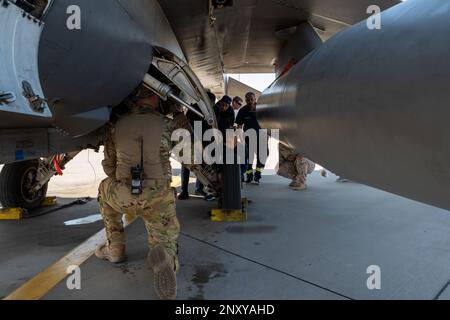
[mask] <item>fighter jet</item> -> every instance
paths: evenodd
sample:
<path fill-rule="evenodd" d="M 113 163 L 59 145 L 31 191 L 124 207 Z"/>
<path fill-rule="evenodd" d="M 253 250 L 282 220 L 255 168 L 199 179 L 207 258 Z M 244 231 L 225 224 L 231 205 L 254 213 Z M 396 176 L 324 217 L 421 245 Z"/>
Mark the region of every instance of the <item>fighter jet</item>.
<path fill-rule="evenodd" d="M 280 129 L 280 142 L 297 150 L 307 157 L 352 180 L 450 210 L 450 133 L 448 104 L 450 100 L 450 2 L 443 0 L 340 0 L 96 0 L 0 0 L 0 162 L 5 164 L 0 176 L 0 202 L 7 207 L 35 208 L 43 202 L 49 180 L 63 170 L 65 164 L 84 148 L 100 148 L 113 108 L 121 104 L 142 83 L 162 98 L 186 109 L 197 103 L 202 118 L 212 127 L 217 126 L 213 108 L 207 94 L 208 89 L 220 96 L 227 93 L 227 73 L 276 73 L 277 79 L 259 98 L 259 119 L 266 129 Z M 192 168 L 205 184 L 218 191 L 228 186 L 215 166 L 197 165 Z"/>

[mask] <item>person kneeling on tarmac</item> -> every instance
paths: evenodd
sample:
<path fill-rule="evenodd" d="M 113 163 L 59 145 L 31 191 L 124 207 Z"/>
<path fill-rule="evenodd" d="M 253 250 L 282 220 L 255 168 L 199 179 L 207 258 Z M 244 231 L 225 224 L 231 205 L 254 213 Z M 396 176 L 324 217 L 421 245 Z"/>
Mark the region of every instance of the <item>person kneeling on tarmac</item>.
<path fill-rule="evenodd" d="M 141 86 L 135 95 L 124 104 L 130 109 L 120 116 L 117 121 L 110 126 L 105 143 L 103 167 L 108 177 L 100 184 L 98 198 L 105 226 L 107 238 L 107 243 L 98 247 L 96 251 L 96 257 L 115 263 L 126 261 L 126 245 L 123 221 L 123 213 L 143 218 L 147 230 L 150 250 L 148 260 L 153 271 L 155 291 L 161 299 L 176 299 L 177 285 L 176 274 L 179 268 L 177 240 L 179 236 L 180 226 L 176 215 L 175 196 L 171 186 L 171 176 L 170 153 L 172 145 L 171 136 L 170 120 L 158 112 L 160 105 L 159 97 Z"/>
<path fill-rule="evenodd" d="M 291 184 L 288 186 L 292 189 L 298 191 L 307 189 L 306 181 L 307 179 L 307 175 L 311 174 L 314 170 L 316 165 L 311 161 L 305 158 L 294 150 L 280 143 L 279 146 L 279 166 L 278 175 L 285 177 L 292 180 Z"/>

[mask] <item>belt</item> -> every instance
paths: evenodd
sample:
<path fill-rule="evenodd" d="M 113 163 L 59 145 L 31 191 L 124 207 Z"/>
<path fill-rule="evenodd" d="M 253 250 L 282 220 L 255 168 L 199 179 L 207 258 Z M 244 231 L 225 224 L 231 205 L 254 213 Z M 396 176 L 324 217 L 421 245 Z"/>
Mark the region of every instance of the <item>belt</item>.
<path fill-rule="evenodd" d="M 143 186 L 144 188 L 149 187 L 161 188 L 165 187 L 170 188 L 171 184 L 170 180 L 166 179 L 144 179 L 143 182 Z M 131 179 L 123 179 L 118 181 L 121 183 L 123 183 L 129 186 L 131 186 Z"/>

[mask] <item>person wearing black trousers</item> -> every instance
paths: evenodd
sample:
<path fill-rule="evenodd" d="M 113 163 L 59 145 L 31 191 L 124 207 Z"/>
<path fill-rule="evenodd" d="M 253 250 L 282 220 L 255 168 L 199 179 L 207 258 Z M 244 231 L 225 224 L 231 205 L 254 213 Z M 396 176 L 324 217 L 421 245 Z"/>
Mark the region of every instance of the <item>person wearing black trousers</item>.
<path fill-rule="evenodd" d="M 261 127 L 257 119 L 256 113 L 257 103 L 256 95 L 252 92 L 246 93 L 246 106 L 242 107 L 239 112 L 236 118 L 236 124 L 245 132 L 249 130 L 255 130 L 257 135 L 257 143 L 256 154 L 250 154 L 249 141 L 247 137 L 245 141 L 246 147 L 246 153 L 245 166 L 242 166 L 245 168 L 246 182 L 248 184 L 253 182 L 259 184 L 262 177 L 262 173 L 264 169 L 265 165 L 261 160 L 259 151 L 262 143 L 266 143 L 264 141 L 260 141 L 259 133 L 261 129 Z M 257 167 L 254 173 L 253 166 L 253 161 L 256 156 L 257 162 Z"/>
<path fill-rule="evenodd" d="M 178 200 L 187 200 L 190 198 L 189 191 L 190 170 L 182 166 L 181 173 L 181 192 L 178 196 Z M 199 196 L 205 197 L 206 200 L 210 200 L 211 196 L 207 195 L 204 190 L 204 186 L 197 178 L 195 190 L 195 194 Z M 196 114 L 189 110 L 186 115 L 190 122 L 194 128 L 195 121 L 202 121 Z M 208 90 L 208 95 L 210 99 L 212 104 L 214 105 L 216 100 L 216 96 L 209 91 Z M 203 131 L 207 130 L 208 125 L 205 121 L 203 124 Z M 199 109 L 198 104 L 193 106 Z"/>
<path fill-rule="evenodd" d="M 181 192 L 178 197 L 179 200 L 188 200 L 190 197 L 189 192 L 190 170 L 184 167 L 182 167 L 181 172 Z M 195 194 L 204 197 L 206 196 L 206 193 L 202 190 L 204 190 L 204 186 L 197 178 L 195 190 Z"/>

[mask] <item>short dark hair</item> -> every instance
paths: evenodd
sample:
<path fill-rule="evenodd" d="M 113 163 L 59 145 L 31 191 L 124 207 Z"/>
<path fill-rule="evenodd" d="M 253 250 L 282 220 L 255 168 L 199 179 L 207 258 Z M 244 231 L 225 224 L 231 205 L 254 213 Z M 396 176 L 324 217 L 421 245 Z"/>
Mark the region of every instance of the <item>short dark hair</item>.
<path fill-rule="evenodd" d="M 249 96 L 253 96 L 256 97 L 256 94 L 253 92 L 248 92 L 245 97 L 247 99 L 251 97 Z"/>
<path fill-rule="evenodd" d="M 233 98 L 233 102 L 243 103 L 243 99 L 238 96 L 237 96 Z"/>
<path fill-rule="evenodd" d="M 215 94 L 214 94 L 209 90 L 208 89 L 207 94 L 209 98 L 213 105 L 214 103 L 215 105 L 217 98 Z"/>
<path fill-rule="evenodd" d="M 225 96 L 224 95 L 220 101 L 221 102 L 225 103 L 229 105 L 231 105 L 232 101 L 231 97 L 230 97 L 226 95 Z"/>

